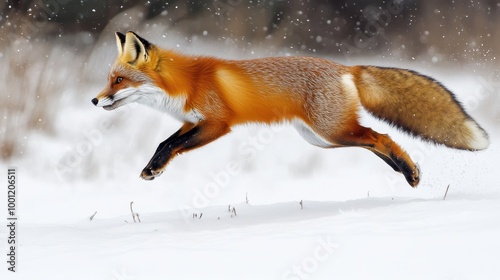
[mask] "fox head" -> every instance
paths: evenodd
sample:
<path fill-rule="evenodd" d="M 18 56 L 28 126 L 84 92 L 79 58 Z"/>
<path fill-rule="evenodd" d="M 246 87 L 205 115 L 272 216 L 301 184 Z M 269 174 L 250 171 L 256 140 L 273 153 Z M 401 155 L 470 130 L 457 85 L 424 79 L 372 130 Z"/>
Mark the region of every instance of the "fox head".
<path fill-rule="evenodd" d="M 91 101 L 95 106 L 102 107 L 107 110 L 113 110 L 124 105 L 135 102 L 143 104 L 164 112 L 168 113 L 179 120 L 195 123 L 203 119 L 203 115 L 199 111 L 188 104 L 188 93 L 192 83 L 186 72 L 189 68 L 191 58 L 176 53 L 172 51 L 161 49 L 130 31 L 125 35 L 116 31 L 116 41 L 118 52 L 118 56 L 109 73 L 107 86 Z"/>
<path fill-rule="evenodd" d="M 124 34 L 115 32 L 118 56 L 109 73 L 107 86 L 91 101 L 95 106 L 102 107 L 107 110 L 112 110 L 130 103 L 137 102 L 168 113 L 180 120 L 186 120 L 194 122 L 201 118 L 197 114 L 193 113 L 193 109 L 186 109 L 187 92 L 186 88 L 187 82 L 179 83 L 182 79 L 178 73 L 184 69 L 182 56 L 172 51 L 161 49 L 131 31 Z"/>
<path fill-rule="evenodd" d="M 111 69 L 108 76 L 108 82 L 104 89 L 91 101 L 96 107 L 102 107 L 107 110 L 112 110 L 132 102 L 137 102 L 152 90 L 147 88 L 152 86 L 156 83 L 152 79 L 152 77 L 147 75 L 148 70 L 152 68 L 155 63 L 155 58 L 156 47 L 133 32 L 128 31 L 125 35 L 119 32 L 115 32 L 118 51 L 118 57 Z"/>

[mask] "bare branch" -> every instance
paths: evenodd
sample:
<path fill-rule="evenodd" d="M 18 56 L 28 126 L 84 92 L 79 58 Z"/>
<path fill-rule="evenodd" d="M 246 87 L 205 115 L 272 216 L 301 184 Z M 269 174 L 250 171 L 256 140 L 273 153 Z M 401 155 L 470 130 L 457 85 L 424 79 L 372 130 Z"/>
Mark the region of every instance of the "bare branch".
<path fill-rule="evenodd" d="M 130 208 L 134 223 L 136 222 L 136 216 L 134 212 L 132 207 L 133 203 L 133 201 L 131 201 L 130 204 Z"/>
<path fill-rule="evenodd" d="M 90 219 L 91 222 L 97 213 L 97 211 L 95 211 L 95 212 L 92 216 L 91 215 L 89 219 Z"/>
<path fill-rule="evenodd" d="M 450 186 L 450 183 L 447 187 L 446 191 L 444 195 L 443 200 L 445 200 Z"/>

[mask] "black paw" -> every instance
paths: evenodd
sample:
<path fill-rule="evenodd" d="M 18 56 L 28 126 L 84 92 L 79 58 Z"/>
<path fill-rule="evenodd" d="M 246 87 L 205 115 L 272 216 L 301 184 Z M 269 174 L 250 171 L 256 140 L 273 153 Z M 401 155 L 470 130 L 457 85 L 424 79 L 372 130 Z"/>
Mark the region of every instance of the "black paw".
<path fill-rule="evenodd" d="M 153 170 L 152 168 L 148 167 L 145 167 L 141 173 L 140 177 L 145 180 L 147 180 L 149 181 L 154 179 L 159 176 L 163 173 L 163 170 Z"/>

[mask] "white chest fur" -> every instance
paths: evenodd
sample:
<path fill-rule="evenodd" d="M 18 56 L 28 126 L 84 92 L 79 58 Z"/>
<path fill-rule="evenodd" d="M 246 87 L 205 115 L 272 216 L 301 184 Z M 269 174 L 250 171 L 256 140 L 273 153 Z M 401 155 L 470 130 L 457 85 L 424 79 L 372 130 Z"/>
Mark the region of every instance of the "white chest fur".
<path fill-rule="evenodd" d="M 181 121 L 185 121 L 193 123 L 196 123 L 204 119 L 203 115 L 194 108 L 187 111 L 185 111 L 186 101 L 187 97 L 185 95 L 181 95 L 173 97 L 160 88 L 149 84 L 145 84 L 137 87 L 139 97 L 137 100 L 137 102 L 148 106 L 171 115 L 175 118 Z"/>

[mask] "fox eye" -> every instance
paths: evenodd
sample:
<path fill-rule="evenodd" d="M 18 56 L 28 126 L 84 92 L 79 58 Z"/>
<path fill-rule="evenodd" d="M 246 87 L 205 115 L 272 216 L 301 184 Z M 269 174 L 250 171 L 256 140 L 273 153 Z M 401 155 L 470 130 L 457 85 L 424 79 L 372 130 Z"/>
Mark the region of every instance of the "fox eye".
<path fill-rule="evenodd" d="M 123 81 L 123 77 L 120 76 L 116 78 L 115 83 L 116 84 L 118 84 L 122 82 Z"/>

